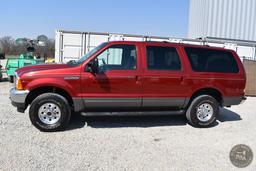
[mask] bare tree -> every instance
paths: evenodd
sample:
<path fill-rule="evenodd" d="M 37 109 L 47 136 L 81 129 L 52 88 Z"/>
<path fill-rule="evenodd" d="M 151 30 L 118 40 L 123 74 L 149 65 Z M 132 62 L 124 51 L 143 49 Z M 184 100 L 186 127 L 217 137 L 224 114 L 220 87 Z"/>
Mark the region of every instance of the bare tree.
<path fill-rule="evenodd" d="M 5 36 L 5 37 L 0 38 L 0 45 L 3 53 L 7 54 L 11 54 L 12 49 L 15 43 L 13 38 L 9 36 Z"/>
<path fill-rule="evenodd" d="M 18 55 L 23 54 L 27 52 L 26 46 L 24 45 L 14 44 L 11 48 L 11 55 Z"/>

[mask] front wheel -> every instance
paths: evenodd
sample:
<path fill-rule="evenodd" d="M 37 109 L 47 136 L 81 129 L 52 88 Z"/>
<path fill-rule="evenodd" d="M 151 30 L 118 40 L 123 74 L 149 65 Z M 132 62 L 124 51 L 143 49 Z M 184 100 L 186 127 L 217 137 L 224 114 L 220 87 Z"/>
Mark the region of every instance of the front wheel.
<path fill-rule="evenodd" d="M 199 127 L 209 127 L 213 125 L 216 121 L 217 118 L 219 114 L 219 104 L 217 100 L 213 97 L 209 95 L 201 95 L 193 99 L 193 100 L 187 110 L 186 115 L 188 121 L 192 126 Z"/>
<path fill-rule="evenodd" d="M 57 131 L 61 130 L 65 128 L 69 122 L 71 114 L 71 110 L 70 105 L 69 105 L 67 100 L 62 96 L 58 94 L 52 93 L 47 93 L 40 95 L 34 100 L 33 101 L 30 107 L 29 114 L 30 119 L 33 125 L 40 130 L 46 132 Z"/>

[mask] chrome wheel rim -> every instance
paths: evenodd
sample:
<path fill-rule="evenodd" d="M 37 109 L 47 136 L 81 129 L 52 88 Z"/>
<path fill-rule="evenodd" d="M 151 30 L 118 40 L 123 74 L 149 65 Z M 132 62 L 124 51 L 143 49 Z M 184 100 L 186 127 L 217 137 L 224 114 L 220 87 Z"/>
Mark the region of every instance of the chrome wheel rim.
<path fill-rule="evenodd" d="M 61 112 L 59 107 L 53 103 L 46 103 L 44 104 L 40 107 L 38 111 L 38 115 L 40 120 L 41 121 L 45 124 L 50 125 L 54 124 L 58 122 L 61 116 Z"/>
<path fill-rule="evenodd" d="M 197 118 L 202 122 L 206 122 L 210 120 L 212 118 L 213 114 L 213 106 L 212 108 L 211 104 L 207 103 L 204 103 L 202 104 L 198 107 L 196 112 L 197 114 Z"/>

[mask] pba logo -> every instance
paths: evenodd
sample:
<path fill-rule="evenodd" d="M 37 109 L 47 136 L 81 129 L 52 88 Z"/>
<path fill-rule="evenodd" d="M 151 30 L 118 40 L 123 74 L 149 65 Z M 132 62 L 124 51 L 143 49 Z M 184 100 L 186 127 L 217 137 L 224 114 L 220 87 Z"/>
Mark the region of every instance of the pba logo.
<path fill-rule="evenodd" d="M 251 149 L 251 148 L 246 145 L 242 144 L 241 144 L 234 146 L 231 151 L 230 154 L 230 159 L 233 165 L 240 168 L 243 168 L 247 166 L 252 162 L 253 158 L 253 153 Z"/>

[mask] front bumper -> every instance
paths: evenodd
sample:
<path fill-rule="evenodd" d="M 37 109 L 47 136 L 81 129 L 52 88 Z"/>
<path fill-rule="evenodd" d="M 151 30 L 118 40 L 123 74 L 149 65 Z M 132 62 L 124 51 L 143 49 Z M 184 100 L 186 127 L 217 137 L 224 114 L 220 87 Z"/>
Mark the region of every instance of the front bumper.
<path fill-rule="evenodd" d="M 29 93 L 29 91 L 27 90 L 17 90 L 14 86 L 12 89 L 11 87 L 10 94 L 10 99 L 12 103 L 13 106 L 17 107 L 17 109 L 18 111 L 23 113 L 26 109 L 27 107 L 25 102 L 26 98 Z"/>

